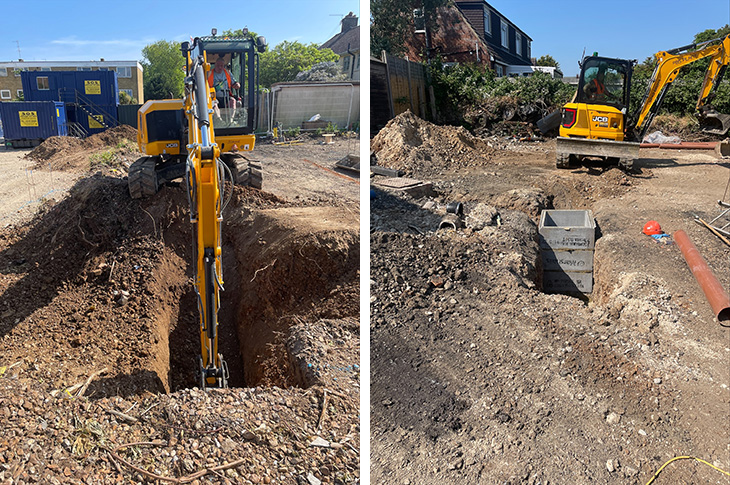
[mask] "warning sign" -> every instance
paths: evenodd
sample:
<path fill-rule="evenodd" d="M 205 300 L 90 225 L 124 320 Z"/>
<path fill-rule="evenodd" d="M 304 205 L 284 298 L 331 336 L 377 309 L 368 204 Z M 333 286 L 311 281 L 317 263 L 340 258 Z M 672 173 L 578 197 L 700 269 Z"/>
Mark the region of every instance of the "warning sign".
<path fill-rule="evenodd" d="M 103 115 L 97 115 L 93 116 L 89 115 L 88 118 L 88 122 L 89 128 L 104 128 L 104 124 Z"/>
<path fill-rule="evenodd" d="M 84 82 L 85 90 L 85 94 L 90 95 L 101 95 L 101 85 L 99 80 L 85 80 Z"/>
<path fill-rule="evenodd" d="M 21 128 L 22 127 L 38 127 L 38 117 L 36 111 L 18 111 Z"/>

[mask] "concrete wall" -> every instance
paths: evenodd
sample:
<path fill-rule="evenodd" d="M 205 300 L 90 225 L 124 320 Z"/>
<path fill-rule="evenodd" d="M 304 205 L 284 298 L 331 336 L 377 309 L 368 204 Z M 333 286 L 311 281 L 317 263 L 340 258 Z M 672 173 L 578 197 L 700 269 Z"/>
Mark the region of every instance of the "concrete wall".
<path fill-rule="evenodd" d="M 352 125 L 360 122 L 360 82 L 339 82 L 337 83 L 279 83 L 272 86 L 272 101 L 273 124 L 268 128 L 270 129 L 278 122 L 282 123 L 284 129 L 296 127 L 302 127 L 302 123 L 309 120 L 313 116 L 319 113 L 321 121 L 330 122 L 337 125 L 338 129 L 352 128 Z"/>

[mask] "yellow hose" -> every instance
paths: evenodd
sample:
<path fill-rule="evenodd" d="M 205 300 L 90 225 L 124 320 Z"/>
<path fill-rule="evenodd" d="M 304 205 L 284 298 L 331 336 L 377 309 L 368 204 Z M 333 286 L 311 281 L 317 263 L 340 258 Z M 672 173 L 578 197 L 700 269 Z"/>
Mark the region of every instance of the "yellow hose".
<path fill-rule="evenodd" d="M 730 473 L 719 468 L 715 466 L 704 460 L 695 457 L 689 456 L 680 456 L 671 459 L 662 465 L 653 476 L 647 483 L 646 485 L 651 485 L 659 475 L 666 466 L 675 461 L 686 459 L 692 459 L 709 466 L 714 469 L 730 477 Z"/>

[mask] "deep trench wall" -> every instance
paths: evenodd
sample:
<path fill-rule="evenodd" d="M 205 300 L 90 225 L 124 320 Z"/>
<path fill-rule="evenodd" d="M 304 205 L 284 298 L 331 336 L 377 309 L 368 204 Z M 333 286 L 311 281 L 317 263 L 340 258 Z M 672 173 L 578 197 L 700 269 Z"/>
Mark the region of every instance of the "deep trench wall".
<path fill-rule="evenodd" d="M 358 275 L 359 263 L 359 236 L 357 216 L 343 217 L 341 208 L 310 207 L 257 211 L 234 221 L 226 231 L 232 238 L 232 246 L 236 248 L 241 285 L 238 309 L 238 334 L 247 385 L 302 385 L 301 379 L 297 377 L 286 349 L 286 340 L 290 327 L 299 323 L 325 318 L 339 318 L 358 314 L 359 305 Z"/>

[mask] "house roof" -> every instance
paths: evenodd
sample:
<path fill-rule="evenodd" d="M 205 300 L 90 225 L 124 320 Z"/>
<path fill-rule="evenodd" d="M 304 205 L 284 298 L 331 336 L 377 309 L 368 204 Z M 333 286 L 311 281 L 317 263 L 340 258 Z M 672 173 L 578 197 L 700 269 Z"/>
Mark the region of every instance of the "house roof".
<path fill-rule="evenodd" d="M 348 44 L 351 52 L 358 52 L 360 49 L 360 27 L 359 25 L 345 32 L 341 32 L 337 34 L 320 46 L 320 49 L 329 48 L 337 54 L 339 55 L 346 54 L 348 49 Z"/>
<path fill-rule="evenodd" d="M 533 39 L 518 27 L 510 20 L 485 0 L 455 0 L 456 6 L 472 4 L 473 5 L 485 5 L 489 7 L 489 9 L 499 15 L 499 17 L 514 28 L 518 32 L 525 36 L 528 40 L 532 41 Z"/>

